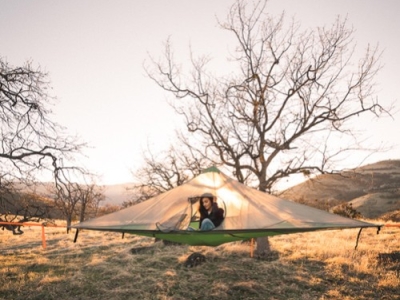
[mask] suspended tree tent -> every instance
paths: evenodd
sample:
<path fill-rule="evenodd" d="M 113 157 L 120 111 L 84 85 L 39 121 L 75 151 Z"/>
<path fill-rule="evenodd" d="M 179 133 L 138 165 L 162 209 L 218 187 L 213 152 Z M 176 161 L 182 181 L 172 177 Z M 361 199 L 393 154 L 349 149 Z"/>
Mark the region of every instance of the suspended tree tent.
<path fill-rule="evenodd" d="M 82 229 L 128 233 L 156 238 L 185 244 L 214 246 L 233 241 L 283 234 L 333 229 L 375 227 L 379 229 L 380 225 L 360 221 L 347 218 L 287 200 L 282 199 L 246 186 L 220 172 L 217 168 L 212 167 L 185 184 L 138 204 L 110 214 L 74 225 L 77 230 Z M 221 225 L 212 231 L 187 231 L 188 225 L 198 229 L 198 217 L 197 212 L 199 197 L 204 193 L 212 193 L 216 198 L 218 203 L 225 211 L 225 219 Z"/>

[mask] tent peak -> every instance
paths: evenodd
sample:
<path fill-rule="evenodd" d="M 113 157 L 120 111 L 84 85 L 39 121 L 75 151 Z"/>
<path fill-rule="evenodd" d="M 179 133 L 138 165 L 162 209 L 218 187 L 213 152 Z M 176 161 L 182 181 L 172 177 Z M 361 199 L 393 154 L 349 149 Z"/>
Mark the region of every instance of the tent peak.
<path fill-rule="evenodd" d="M 211 172 L 221 173 L 221 171 L 215 166 L 211 166 L 213 167 L 210 167 L 206 169 L 203 170 L 202 173 L 206 173 Z"/>

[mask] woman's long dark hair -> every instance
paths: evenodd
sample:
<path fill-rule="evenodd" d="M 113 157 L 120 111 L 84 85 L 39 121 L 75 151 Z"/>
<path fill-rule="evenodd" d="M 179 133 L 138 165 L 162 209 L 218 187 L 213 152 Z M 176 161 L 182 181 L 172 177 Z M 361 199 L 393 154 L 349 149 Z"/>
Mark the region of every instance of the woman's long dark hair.
<path fill-rule="evenodd" d="M 207 209 L 205 208 L 202 200 L 205 198 L 208 198 L 211 202 L 213 207 L 214 205 L 214 197 L 209 196 L 211 197 L 205 196 L 207 197 L 202 197 L 199 202 L 199 208 L 198 210 L 201 216 L 204 216 L 208 215 Z"/>

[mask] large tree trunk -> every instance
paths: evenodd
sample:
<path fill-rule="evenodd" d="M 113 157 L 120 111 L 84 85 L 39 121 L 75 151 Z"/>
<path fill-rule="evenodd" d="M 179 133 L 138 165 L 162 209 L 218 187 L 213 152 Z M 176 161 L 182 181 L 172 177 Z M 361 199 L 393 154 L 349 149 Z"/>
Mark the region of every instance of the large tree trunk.
<path fill-rule="evenodd" d="M 71 217 L 67 217 L 66 219 L 67 223 L 67 233 L 69 233 L 71 229 L 72 220 Z"/>
<path fill-rule="evenodd" d="M 256 243 L 256 248 L 255 253 L 257 256 L 258 257 L 263 257 L 269 255 L 271 252 L 270 245 L 268 237 L 264 237 L 260 238 L 257 238 Z"/>
<path fill-rule="evenodd" d="M 84 201 L 82 201 L 81 204 L 80 219 L 80 220 L 78 221 L 83 222 L 85 218 L 86 204 L 88 204 Z"/>

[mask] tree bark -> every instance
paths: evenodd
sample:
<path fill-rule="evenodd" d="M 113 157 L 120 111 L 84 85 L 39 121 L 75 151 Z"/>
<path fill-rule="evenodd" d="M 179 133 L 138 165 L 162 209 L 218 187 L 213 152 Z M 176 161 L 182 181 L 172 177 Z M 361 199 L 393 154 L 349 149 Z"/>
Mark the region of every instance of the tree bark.
<path fill-rule="evenodd" d="M 257 238 L 256 241 L 256 248 L 255 253 L 258 257 L 262 257 L 267 255 L 271 253 L 271 250 L 269 241 L 268 237 L 264 237 L 260 238 Z"/>
<path fill-rule="evenodd" d="M 71 229 L 71 226 L 72 222 L 71 218 L 67 217 L 66 219 L 67 223 L 67 233 L 69 233 Z"/>

